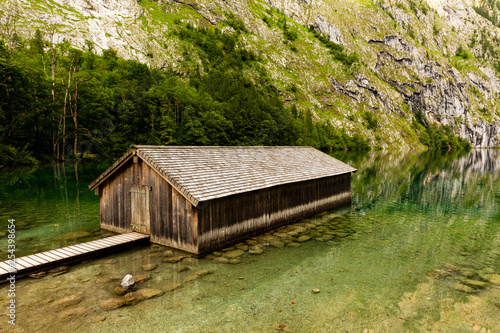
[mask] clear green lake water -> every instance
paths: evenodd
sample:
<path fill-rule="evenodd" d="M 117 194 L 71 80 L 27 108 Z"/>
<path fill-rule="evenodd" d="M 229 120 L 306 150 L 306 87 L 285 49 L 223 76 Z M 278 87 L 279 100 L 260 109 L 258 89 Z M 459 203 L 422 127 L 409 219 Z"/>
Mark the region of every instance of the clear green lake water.
<path fill-rule="evenodd" d="M 374 152 L 358 155 L 341 154 L 337 157 L 359 169 L 352 178 L 352 206 L 332 210 L 254 238 L 237 246 L 245 252 L 232 263 L 218 263 L 233 252 L 222 251 L 198 260 L 174 251 L 185 258 L 174 263 L 163 261 L 169 258 L 168 248 L 151 245 L 139 247 L 69 267 L 68 273 L 56 276 L 50 273 L 41 279 L 23 278 L 16 282 L 16 326 L 7 324 L 8 285 L 0 285 L 0 332 L 349 332 L 500 332 L 500 150 L 475 150 L 469 153 L 455 154 Z M 0 260 L 7 260 L 7 239 L 4 234 L 8 219 L 16 219 L 16 256 L 20 256 L 100 238 L 99 223 L 99 199 L 87 187 L 111 162 L 81 162 L 74 164 L 44 166 L 35 170 L 19 169 L 0 172 Z M 135 304 L 108 311 L 102 310 L 101 303 L 115 297 L 112 291 L 124 274 L 149 274 L 138 286 L 138 290 L 160 290 L 162 294 Z M 249 254 L 247 246 L 263 250 L 262 254 Z M 146 272 L 141 266 L 155 263 L 157 268 Z"/>

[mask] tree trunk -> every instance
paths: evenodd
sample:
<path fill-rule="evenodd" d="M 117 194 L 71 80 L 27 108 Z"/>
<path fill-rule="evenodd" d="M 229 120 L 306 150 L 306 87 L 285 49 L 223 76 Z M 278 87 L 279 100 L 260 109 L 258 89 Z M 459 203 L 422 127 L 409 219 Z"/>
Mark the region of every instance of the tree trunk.
<path fill-rule="evenodd" d="M 75 156 L 76 157 L 77 157 L 78 131 L 78 110 L 77 106 L 78 92 L 78 79 L 75 79 L 75 86 L 74 101 L 74 107 L 73 118 L 74 128 L 73 132 L 74 136 L 73 152 Z M 74 78 L 75 78 L 75 74 L 74 73 Z M 76 72 L 76 67 L 75 70 Z"/>

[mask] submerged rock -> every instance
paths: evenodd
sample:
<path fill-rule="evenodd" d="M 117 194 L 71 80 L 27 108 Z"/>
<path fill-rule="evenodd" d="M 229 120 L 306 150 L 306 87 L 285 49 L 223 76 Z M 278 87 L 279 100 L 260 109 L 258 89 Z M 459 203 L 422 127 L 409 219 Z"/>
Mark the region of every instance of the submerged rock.
<path fill-rule="evenodd" d="M 298 243 L 294 242 L 290 242 L 292 243 L 289 243 L 285 246 L 292 247 L 301 247 L 302 245 Z"/>
<path fill-rule="evenodd" d="M 224 253 L 223 257 L 229 259 L 234 259 L 240 257 L 245 254 L 245 251 L 241 250 L 231 250 L 233 251 L 229 251 L 225 253 Z"/>
<path fill-rule="evenodd" d="M 66 273 L 68 271 L 68 267 L 66 266 L 61 266 L 54 268 L 48 271 L 50 273 L 54 276 L 57 276 Z"/>
<path fill-rule="evenodd" d="M 176 270 L 174 271 L 178 272 L 182 272 L 190 270 L 188 267 L 184 266 L 180 266 L 174 269 Z"/>
<path fill-rule="evenodd" d="M 138 294 L 146 299 L 149 299 L 158 296 L 162 295 L 164 293 L 162 290 L 158 289 L 146 288 L 148 289 L 141 289 L 137 291 Z"/>
<path fill-rule="evenodd" d="M 28 276 L 35 279 L 40 279 L 46 276 L 47 274 L 47 272 L 43 271 L 39 271 L 41 272 L 32 273 L 34 274 L 29 274 Z"/>
<path fill-rule="evenodd" d="M 224 257 L 217 257 L 213 259 L 213 262 L 218 263 L 228 263 L 229 261 L 230 260 Z"/>
<path fill-rule="evenodd" d="M 98 278 L 96 281 L 96 283 L 101 284 L 106 284 L 112 282 L 121 280 L 120 279 L 120 277 L 116 276 L 105 276 Z"/>
<path fill-rule="evenodd" d="M 500 285 L 500 274 L 482 274 L 481 277 L 486 280 L 493 284 L 498 285 Z"/>
<path fill-rule="evenodd" d="M 303 236 L 299 236 L 297 239 L 297 242 L 302 243 L 307 241 L 311 239 L 311 237 L 305 235 L 301 235 Z"/>
<path fill-rule="evenodd" d="M 312 292 L 312 293 L 316 294 L 320 293 L 321 290 L 316 288 L 311 290 Z"/>
<path fill-rule="evenodd" d="M 132 279 L 138 283 L 142 283 L 150 279 L 152 277 L 148 274 L 139 274 L 132 277 L 134 278 Z"/>
<path fill-rule="evenodd" d="M 172 257 L 168 257 L 163 259 L 164 262 L 172 263 L 176 263 L 183 259 L 185 257 L 183 256 L 174 256 Z"/>
<path fill-rule="evenodd" d="M 157 264 L 152 263 L 152 264 L 143 265 L 142 268 L 145 271 L 149 271 L 153 270 L 157 268 Z"/>
<path fill-rule="evenodd" d="M 199 270 L 195 271 L 195 275 L 196 274 L 200 276 L 203 276 L 208 275 L 213 273 L 213 271 L 209 270 Z"/>
<path fill-rule="evenodd" d="M 78 304 L 84 299 L 83 295 L 77 295 L 79 294 L 75 295 L 68 296 L 54 302 L 53 305 L 57 307 L 66 307 Z"/>
<path fill-rule="evenodd" d="M 178 283 L 170 283 L 161 289 L 166 292 L 170 292 L 174 290 L 182 287 L 182 284 Z"/>
<path fill-rule="evenodd" d="M 247 244 L 238 244 L 237 243 L 236 248 L 243 251 L 247 251 L 249 247 Z"/>
<path fill-rule="evenodd" d="M 173 250 L 170 250 L 170 249 L 165 251 L 164 250 L 163 255 L 167 257 L 172 257 L 176 255 L 174 253 Z"/>
<path fill-rule="evenodd" d="M 59 317 L 63 319 L 68 319 L 73 317 L 77 317 L 82 316 L 87 314 L 88 309 L 84 308 L 73 308 L 75 309 L 70 309 L 60 312 Z"/>
<path fill-rule="evenodd" d="M 259 255 L 263 253 L 263 252 L 262 248 L 256 245 L 252 246 L 251 246 L 248 252 L 250 254 L 257 254 Z"/>
<path fill-rule="evenodd" d="M 242 250 L 232 250 L 223 254 L 223 258 L 224 257 L 228 259 L 233 259 L 242 256 L 245 252 Z"/>
<path fill-rule="evenodd" d="M 242 262 L 241 259 L 237 258 L 233 258 L 235 259 L 229 259 L 228 262 L 230 264 L 238 264 Z"/>
<path fill-rule="evenodd" d="M 132 290 L 136 288 L 132 287 L 130 287 L 125 289 L 120 286 L 118 286 L 114 288 L 113 291 L 114 294 L 120 296 L 132 291 Z"/>
<path fill-rule="evenodd" d="M 273 247 L 278 248 L 283 248 L 285 245 L 286 244 L 281 241 L 273 241 L 269 244 Z"/>
<path fill-rule="evenodd" d="M 453 289 L 455 289 L 455 290 L 467 293 L 472 293 L 476 292 L 476 290 L 468 286 L 461 283 L 456 283 L 452 285 Z"/>
<path fill-rule="evenodd" d="M 124 298 L 126 305 L 134 305 L 141 301 L 145 299 L 145 298 L 141 293 L 137 292 L 130 292 L 126 294 L 125 293 Z"/>
<path fill-rule="evenodd" d="M 488 284 L 485 282 L 475 280 L 467 279 L 461 282 L 461 283 L 466 285 L 472 288 L 477 289 L 482 289 Z"/>
<path fill-rule="evenodd" d="M 113 298 L 104 301 L 100 303 L 100 305 L 102 309 L 107 311 L 119 308 L 120 307 L 125 305 L 126 303 L 125 299 L 121 298 Z"/>

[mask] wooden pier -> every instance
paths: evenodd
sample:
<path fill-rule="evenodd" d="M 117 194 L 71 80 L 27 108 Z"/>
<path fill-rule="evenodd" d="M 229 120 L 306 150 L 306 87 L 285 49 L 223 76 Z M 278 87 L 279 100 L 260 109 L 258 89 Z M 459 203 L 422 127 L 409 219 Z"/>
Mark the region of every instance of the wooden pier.
<path fill-rule="evenodd" d="M 79 262 L 101 255 L 117 251 L 124 248 L 129 248 L 130 246 L 149 241 L 149 235 L 134 232 L 118 235 L 79 244 L 26 256 L 15 259 L 15 269 L 13 269 L 11 260 L 0 262 L 0 283 L 7 282 L 7 278 L 14 274 L 16 279 L 22 276 L 62 265 Z"/>

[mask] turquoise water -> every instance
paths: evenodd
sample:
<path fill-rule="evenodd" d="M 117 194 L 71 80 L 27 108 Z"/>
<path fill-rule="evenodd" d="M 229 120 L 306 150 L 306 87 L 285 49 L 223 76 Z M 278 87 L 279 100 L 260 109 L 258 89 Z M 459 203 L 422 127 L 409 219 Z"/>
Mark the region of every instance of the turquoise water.
<path fill-rule="evenodd" d="M 352 180 L 353 206 L 339 208 L 279 229 L 202 259 L 192 258 L 181 252 L 170 253 L 166 247 L 145 246 L 69 267 L 68 273 L 57 276 L 50 273 L 41 279 L 22 279 L 16 283 L 17 318 L 15 327 L 9 326 L 5 315 L 0 331 L 51 332 L 364 332 L 500 332 L 500 152 L 495 150 L 477 150 L 466 154 L 400 153 L 371 152 L 367 154 L 337 156 L 358 169 Z M 74 165 L 56 166 L 22 173 L 17 179 L 11 174 L 3 174 L 1 187 L 2 219 L 13 218 L 27 224 L 17 234 L 18 255 L 45 250 L 98 237 L 98 198 L 85 187 L 105 168 L 107 164 L 80 163 L 76 173 Z M 121 278 L 127 273 L 150 275 L 139 277 L 138 292 L 158 296 L 109 311 L 103 310 L 104 302 L 110 298 L 124 299 L 112 293 Z M 0 287 L 0 313 L 5 313 L 8 302 L 7 285 Z M 6 256 L 6 238 L 0 238 L 1 255 Z M 152 271 L 144 271 L 143 265 L 157 265 Z"/>

